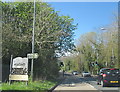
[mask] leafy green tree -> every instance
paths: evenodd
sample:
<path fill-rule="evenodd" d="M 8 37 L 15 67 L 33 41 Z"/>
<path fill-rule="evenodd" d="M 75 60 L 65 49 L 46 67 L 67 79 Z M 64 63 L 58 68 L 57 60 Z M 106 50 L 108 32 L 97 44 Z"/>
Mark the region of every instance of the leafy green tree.
<path fill-rule="evenodd" d="M 74 32 L 72 31 L 76 29 L 76 25 L 72 25 L 74 20 L 68 16 L 59 16 L 57 12 L 46 3 L 40 2 L 36 2 L 36 9 L 35 20 L 36 18 L 35 27 L 35 52 L 39 54 L 39 58 L 34 62 L 34 77 L 37 79 L 42 78 L 47 79 L 53 77 L 54 77 L 58 74 L 59 68 L 58 63 L 57 65 L 58 59 L 58 57 L 62 55 L 66 52 L 71 50 L 74 48 L 73 37 L 72 39 Z M 27 53 L 31 53 L 31 46 L 32 36 L 33 16 L 33 11 L 34 7 L 33 6 L 33 2 L 15 2 L 13 3 L 2 3 L 2 11 L 3 27 L 2 25 L 3 32 L 2 39 L 3 45 L 2 43 L 3 49 L 2 49 L 3 54 L 2 55 L 3 59 L 3 63 L 9 65 L 10 61 L 10 56 L 12 55 L 15 57 L 19 56 L 24 57 L 28 56 L 27 55 Z"/>

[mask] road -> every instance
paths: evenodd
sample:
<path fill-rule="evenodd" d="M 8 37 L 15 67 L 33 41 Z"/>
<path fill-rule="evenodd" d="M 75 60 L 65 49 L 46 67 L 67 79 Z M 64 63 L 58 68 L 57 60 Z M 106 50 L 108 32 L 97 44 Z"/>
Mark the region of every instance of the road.
<path fill-rule="evenodd" d="M 102 87 L 102 85 L 97 85 L 96 81 L 96 77 L 88 77 L 84 78 L 84 80 L 98 90 L 100 90 L 102 92 L 120 92 L 120 88 L 118 87 L 112 86 L 106 87 Z"/>
<path fill-rule="evenodd" d="M 67 92 L 65 91 L 71 92 L 75 92 L 73 91 L 78 92 L 85 92 L 83 91 L 88 92 L 120 92 L 120 89 L 117 87 L 102 87 L 101 85 L 97 85 L 96 81 L 96 77 L 82 77 L 79 75 L 65 74 L 65 80 L 59 85 L 55 88 L 53 92 Z"/>

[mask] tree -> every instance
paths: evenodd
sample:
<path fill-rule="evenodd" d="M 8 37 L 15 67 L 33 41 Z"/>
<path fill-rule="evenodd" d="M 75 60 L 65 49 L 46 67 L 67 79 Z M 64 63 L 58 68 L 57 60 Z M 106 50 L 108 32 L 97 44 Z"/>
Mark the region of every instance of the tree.
<path fill-rule="evenodd" d="M 76 29 L 76 25 L 72 25 L 74 20 L 68 16 L 59 16 L 56 11 L 52 8 L 46 3 L 41 2 L 37 2 L 36 5 L 36 12 L 35 19 L 36 17 L 35 28 L 35 52 L 39 54 L 39 57 L 36 61 L 35 59 L 34 68 L 34 73 L 35 77 L 39 79 L 40 77 L 45 79 L 48 78 L 53 77 L 58 74 L 59 67 L 57 64 L 58 59 L 57 58 L 61 55 L 68 51 L 72 50 L 74 47 L 73 38 L 72 38 L 74 33 L 72 31 Z M 31 2 L 16 2 L 12 3 L 2 3 L 2 7 L 3 9 L 2 13 L 3 21 L 3 27 L 2 25 L 3 33 L 2 39 L 3 45 L 3 53 L 2 55 L 4 64 L 9 64 L 10 58 L 11 54 L 12 55 L 15 57 L 17 56 L 26 57 L 27 53 L 31 53 L 31 45 L 32 35 L 33 7 L 33 3 Z"/>

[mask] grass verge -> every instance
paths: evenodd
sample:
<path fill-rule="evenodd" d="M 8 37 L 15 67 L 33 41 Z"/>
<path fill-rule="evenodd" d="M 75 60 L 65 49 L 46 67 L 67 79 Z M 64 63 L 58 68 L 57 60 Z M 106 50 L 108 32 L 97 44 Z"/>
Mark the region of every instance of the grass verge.
<path fill-rule="evenodd" d="M 28 84 L 27 86 L 25 82 L 13 82 L 10 86 L 9 83 L 2 83 L 0 87 L 0 90 L 49 90 L 49 89 L 57 84 L 57 82 L 45 81 L 36 81 L 32 82 L 28 82 Z"/>

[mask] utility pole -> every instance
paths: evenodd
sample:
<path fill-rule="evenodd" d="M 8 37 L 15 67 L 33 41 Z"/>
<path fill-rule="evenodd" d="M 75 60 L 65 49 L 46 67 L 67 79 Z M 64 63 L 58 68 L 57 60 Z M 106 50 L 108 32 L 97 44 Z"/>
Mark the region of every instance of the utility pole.
<path fill-rule="evenodd" d="M 33 25 L 32 38 L 32 55 L 34 52 L 34 38 L 35 40 L 34 36 L 35 26 L 35 0 L 34 1 L 34 7 L 33 20 Z M 31 66 L 31 76 L 33 82 L 33 65 L 34 59 L 32 59 Z"/>

